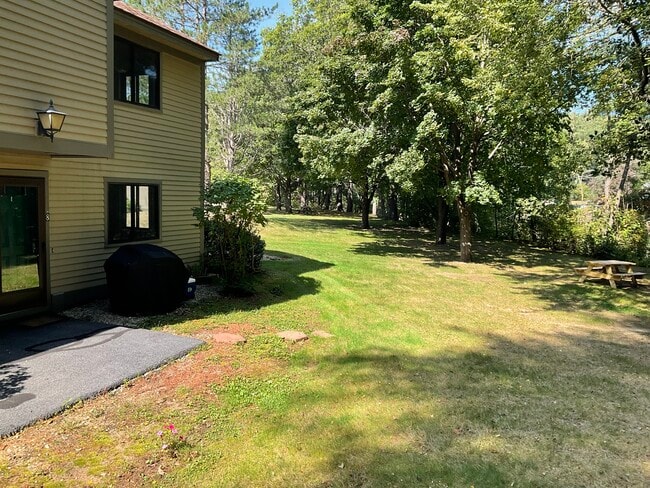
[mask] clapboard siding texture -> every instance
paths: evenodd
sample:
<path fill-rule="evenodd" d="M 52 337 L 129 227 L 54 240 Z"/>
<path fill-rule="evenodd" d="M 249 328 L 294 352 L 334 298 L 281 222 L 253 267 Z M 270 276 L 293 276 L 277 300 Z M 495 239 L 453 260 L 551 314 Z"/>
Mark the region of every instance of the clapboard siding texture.
<path fill-rule="evenodd" d="M 53 159 L 52 164 L 57 170 L 50 172 L 50 225 L 52 292 L 59 293 L 102 284 L 106 281 L 102 263 L 115 251 L 117 246 L 105 246 L 105 180 L 161 182 L 161 239 L 154 242 L 175 252 L 188 264 L 197 264 L 200 253 L 200 231 L 195 225 L 191 209 L 198 205 L 202 170 L 202 65 L 161 53 L 162 110 L 156 110 L 120 102 L 114 103 L 114 122 L 115 126 L 114 155 L 113 159 Z"/>
<path fill-rule="evenodd" d="M 52 296 L 105 284 L 104 262 L 119 246 L 106 246 L 106 181 L 143 182 L 159 182 L 161 186 L 161 239 L 150 242 L 166 247 L 179 255 L 186 264 L 197 264 L 201 250 L 201 233 L 192 214 L 192 208 L 199 205 L 203 166 L 203 76 L 202 61 L 179 57 L 161 48 L 161 110 L 110 100 L 108 73 L 112 41 L 109 37 L 107 9 L 112 3 L 105 0 L 8 0 L 3 2 L 0 26 L 0 132 L 34 135 L 35 110 L 45 108 L 51 96 L 57 108 L 68 113 L 64 128 L 57 138 L 111 145 L 111 131 L 113 158 L 50 157 L 46 154 L 16 152 L 10 147 L 0 148 L 0 174 L 46 176 L 48 250 L 50 289 Z M 45 30 L 52 23 L 63 29 L 63 34 L 54 37 Z M 54 73 L 49 77 L 40 76 L 42 69 Z"/>
<path fill-rule="evenodd" d="M 0 153 L 0 170 L 31 170 L 48 171 L 48 195 L 51 292 L 57 294 L 105 284 L 104 262 L 115 250 L 117 246 L 105 246 L 105 179 L 128 181 L 153 181 L 161 183 L 161 239 L 153 242 L 174 251 L 188 264 L 197 264 L 200 254 L 200 231 L 195 225 L 192 208 L 198 205 L 202 176 L 202 70 L 200 64 L 196 64 L 162 53 L 162 110 L 154 110 L 129 104 L 116 102 L 114 108 L 115 140 L 114 158 L 110 159 L 92 158 L 51 158 L 44 156 Z"/>
<path fill-rule="evenodd" d="M 0 103 L 0 132 L 13 133 L 30 136 L 35 134 L 35 111 L 45 109 L 51 97 L 56 107 L 69 115 L 65 123 L 65 129 L 56 138 L 102 144 L 108 144 L 108 105 L 107 100 L 108 78 L 107 0 L 61 0 L 54 2 L 50 0 L 6 0 L 2 2 L 2 14 L 0 18 Z"/>

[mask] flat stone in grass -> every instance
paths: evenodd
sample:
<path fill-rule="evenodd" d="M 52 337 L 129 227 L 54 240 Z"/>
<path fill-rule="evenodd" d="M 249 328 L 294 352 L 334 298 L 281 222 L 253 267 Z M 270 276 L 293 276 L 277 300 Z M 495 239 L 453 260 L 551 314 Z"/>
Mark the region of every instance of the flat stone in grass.
<path fill-rule="evenodd" d="M 308 336 L 302 332 L 298 331 L 289 331 L 285 331 L 279 332 L 278 331 L 277 336 L 289 342 L 299 342 L 308 340 Z"/>
<path fill-rule="evenodd" d="M 212 336 L 214 341 L 217 343 L 228 344 L 241 344 L 246 342 L 246 340 L 243 336 L 236 334 L 221 332 L 222 333 L 217 333 Z"/>
<path fill-rule="evenodd" d="M 321 330 L 317 330 L 312 332 L 312 335 L 316 337 L 325 338 L 332 338 L 335 336 L 334 335 L 325 331 Z"/>

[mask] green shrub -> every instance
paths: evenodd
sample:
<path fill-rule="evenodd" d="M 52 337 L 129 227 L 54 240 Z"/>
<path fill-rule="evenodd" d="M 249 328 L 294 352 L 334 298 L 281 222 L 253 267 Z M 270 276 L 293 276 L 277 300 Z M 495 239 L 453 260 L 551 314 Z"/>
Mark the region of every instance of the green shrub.
<path fill-rule="evenodd" d="M 557 205 L 531 199 L 517 202 L 517 216 L 514 235 L 520 241 L 531 242 L 554 249 L 599 258 L 612 258 L 633 260 L 644 263 L 648 257 L 648 230 L 643 217 L 639 212 L 632 210 L 617 211 L 611 226 L 607 211 L 598 207 L 588 207 L 572 209 L 567 205 Z"/>
<path fill-rule="evenodd" d="M 648 250 L 648 230 L 643 216 L 638 212 L 634 210 L 626 210 L 619 213 L 616 218 L 615 229 L 613 239 L 621 257 L 629 259 L 645 258 Z"/>
<path fill-rule="evenodd" d="M 223 174 L 215 177 L 203 193 L 203 208 L 193 208 L 194 214 L 204 231 L 204 250 L 203 263 L 207 271 L 217 273 L 228 286 L 239 286 L 249 274 L 259 270 L 265 246 L 257 231 L 258 227 L 265 225 L 264 211 L 266 207 L 260 187 L 252 180 L 234 174 Z"/>

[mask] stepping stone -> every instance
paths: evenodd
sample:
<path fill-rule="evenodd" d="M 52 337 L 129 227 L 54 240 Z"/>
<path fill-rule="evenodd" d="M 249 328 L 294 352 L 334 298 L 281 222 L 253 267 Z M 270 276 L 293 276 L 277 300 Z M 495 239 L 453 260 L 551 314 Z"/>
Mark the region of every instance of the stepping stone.
<path fill-rule="evenodd" d="M 223 332 L 221 333 L 217 333 L 212 336 L 213 340 L 217 343 L 228 344 L 241 344 L 246 342 L 246 340 L 242 335 L 235 334 Z"/>
<path fill-rule="evenodd" d="M 312 335 L 316 337 L 325 338 L 332 338 L 335 336 L 334 335 L 325 331 L 321 330 L 317 330 L 312 332 Z"/>
<path fill-rule="evenodd" d="M 299 342 L 308 340 L 308 336 L 300 331 L 283 331 L 277 333 L 277 336 L 289 342 Z"/>

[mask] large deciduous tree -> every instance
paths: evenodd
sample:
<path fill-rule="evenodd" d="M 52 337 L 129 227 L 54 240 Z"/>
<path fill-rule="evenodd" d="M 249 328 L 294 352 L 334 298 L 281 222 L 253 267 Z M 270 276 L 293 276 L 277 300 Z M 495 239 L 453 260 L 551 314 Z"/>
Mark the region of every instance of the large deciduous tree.
<path fill-rule="evenodd" d="M 561 128 L 577 93 L 568 38 L 576 26 L 572 11 L 566 4 L 537 0 L 456 1 L 434 0 L 426 3 L 415 2 L 413 9 L 425 22 L 416 35 L 417 51 L 414 57 L 422 90 L 414 105 L 423 116 L 417 130 L 417 146 L 422 151 L 431 153 L 430 157 L 437 158 L 445 180 L 447 197 L 455 203 L 459 215 L 461 261 L 471 261 L 472 227 L 475 205 L 499 200 L 499 192 L 509 191 L 501 185 L 506 175 L 520 182 L 543 175 L 548 162 L 549 147 L 553 142 L 553 133 Z"/>
<path fill-rule="evenodd" d="M 591 60 L 593 68 L 590 86 L 594 100 L 593 113 L 607 117 L 606 129 L 595 135 L 593 147 L 599 159 L 598 169 L 606 175 L 604 197 L 609 216 L 608 223 L 610 230 L 614 223 L 614 217 L 622 203 L 622 198 L 632 167 L 645 164 L 650 156 L 650 2 L 637 0 L 583 0 L 590 16 L 583 33 L 586 58 Z M 618 180 L 615 192 L 609 189 L 614 177 Z"/>
<path fill-rule="evenodd" d="M 379 184 L 386 176 L 386 169 L 410 144 L 410 127 L 414 127 L 414 114 L 410 109 L 409 101 L 416 95 L 411 63 L 411 44 L 413 33 L 401 19 L 407 18 L 403 13 L 408 7 L 408 1 L 381 2 L 355 1 L 341 9 L 337 20 L 341 30 L 326 46 L 302 103 L 305 122 L 299 128 L 298 140 L 305 159 L 322 173 L 353 182 L 359 191 L 361 199 L 362 227 L 369 228 L 369 217 L 373 196 Z"/>

